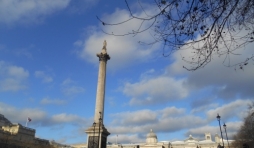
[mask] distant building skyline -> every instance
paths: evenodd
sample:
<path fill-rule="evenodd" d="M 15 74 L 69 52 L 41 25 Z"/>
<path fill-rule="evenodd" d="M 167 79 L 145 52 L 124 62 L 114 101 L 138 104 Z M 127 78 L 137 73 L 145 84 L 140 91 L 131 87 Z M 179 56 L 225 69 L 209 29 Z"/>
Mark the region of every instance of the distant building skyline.
<path fill-rule="evenodd" d="M 201 140 L 200 140 L 196 138 L 191 135 L 189 135 L 189 137 L 183 140 L 171 141 L 158 141 L 157 136 L 151 129 L 149 133 L 146 135 L 146 139 L 144 142 L 136 143 L 109 143 L 107 144 L 107 148 L 217 148 L 219 144 L 220 145 L 222 146 L 223 145 L 221 137 L 220 138 L 218 134 L 216 134 L 213 139 L 212 136 L 210 133 L 204 133 L 204 138 Z M 74 146 L 76 148 L 87 148 L 87 144 L 85 143 L 81 144 L 75 144 L 71 146 Z M 235 140 L 229 140 L 230 147 L 233 148 L 232 143 Z M 228 144 L 226 142 L 225 144 L 225 148 L 228 148 Z M 211 140 L 214 139 L 216 140 Z"/>

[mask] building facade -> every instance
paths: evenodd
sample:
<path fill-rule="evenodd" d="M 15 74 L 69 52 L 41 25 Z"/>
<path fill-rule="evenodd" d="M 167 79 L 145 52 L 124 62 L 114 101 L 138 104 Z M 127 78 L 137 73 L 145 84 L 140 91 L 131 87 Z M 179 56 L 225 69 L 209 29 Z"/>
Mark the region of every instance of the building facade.
<path fill-rule="evenodd" d="M 205 133 L 204 135 L 204 139 L 200 140 L 196 138 L 195 139 L 192 135 L 188 135 L 190 136 L 184 140 L 178 141 L 160 141 L 158 142 L 157 136 L 151 129 L 150 131 L 146 136 L 146 140 L 144 143 L 126 144 L 112 144 L 108 143 L 107 146 L 107 148 L 217 148 L 220 144 L 221 146 L 223 145 L 222 140 L 217 133 L 214 137 L 215 140 L 213 142 L 212 138 L 212 135 L 209 133 Z M 78 148 L 87 148 L 87 144 L 83 143 L 85 144 L 82 144 L 72 145 L 73 147 Z M 230 140 L 229 139 L 229 144 L 230 148 L 235 148 L 230 144 L 234 141 Z M 227 148 L 228 148 L 228 146 L 227 142 L 224 141 L 224 147 Z"/>
<path fill-rule="evenodd" d="M 3 116 L 5 115 L 0 114 L 0 148 L 60 148 L 64 147 L 66 148 L 70 148 L 72 147 L 67 145 L 56 143 L 58 142 L 51 141 L 44 139 L 42 139 L 35 137 L 36 130 L 31 128 L 26 127 L 18 123 L 11 123 L 8 119 Z"/>

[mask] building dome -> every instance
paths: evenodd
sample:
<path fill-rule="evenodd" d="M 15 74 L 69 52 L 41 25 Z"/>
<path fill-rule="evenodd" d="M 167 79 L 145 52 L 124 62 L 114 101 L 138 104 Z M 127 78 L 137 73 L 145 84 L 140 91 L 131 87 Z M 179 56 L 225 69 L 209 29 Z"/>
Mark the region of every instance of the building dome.
<path fill-rule="evenodd" d="M 156 138 L 157 140 L 157 136 L 152 130 L 152 128 L 148 134 L 147 133 L 147 138 Z"/>
<path fill-rule="evenodd" d="M 153 144 L 157 143 L 157 136 L 152 130 L 152 128 L 148 134 L 147 133 L 146 143 L 149 144 Z"/>

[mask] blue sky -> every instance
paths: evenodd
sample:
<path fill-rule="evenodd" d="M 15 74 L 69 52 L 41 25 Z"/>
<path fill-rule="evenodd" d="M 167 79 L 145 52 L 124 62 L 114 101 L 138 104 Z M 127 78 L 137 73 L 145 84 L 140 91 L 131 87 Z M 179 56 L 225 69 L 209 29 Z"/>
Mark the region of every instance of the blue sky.
<path fill-rule="evenodd" d="M 42 138 L 69 144 L 86 142 L 86 135 L 84 131 L 93 124 L 99 61 L 95 54 L 101 51 L 104 40 L 107 40 L 107 47 L 108 53 L 111 57 L 107 64 L 107 77 L 105 103 L 104 124 L 111 134 L 107 140 L 114 143 L 116 135 L 118 135 L 118 142 L 124 143 L 135 142 L 145 142 L 145 136 L 152 129 L 156 132 L 159 141 L 165 141 L 182 140 L 191 134 L 195 137 L 203 139 L 205 132 L 209 132 L 213 135 L 220 132 L 216 118 L 217 112 L 222 116 L 222 122 L 226 122 L 229 138 L 236 132 L 246 114 L 248 104 L 254 99 L 254 70 L 253 63 L 248 64 L 244 69 L 235 71 L 234 67 L 228 68 L 223 65 L 224 57 L 213 57 L 213 61 L 204 68 L 193 72 L 186 71 L 182 67 L 187 64 L 182 61 L 182 56 L 191 54 L 190 50 L 182 50 L 167 57 L 162 56 L 162 46 L 158 44 L 151 46 L 139 45 L 138 40 L 151 41 L 150 31 L 136 36 L 117 37 L 104 34 L 102 31 L 124 33 L 138 27 L 139 22 L 134 21 L 120 26 L 109 26 L 103 27 L 95 16 L 99 16 L 103 21 L 115 23 L 128 18 L 129 14 L 123 1 L 77 0 L 23 0 L 19 1 L 13 0 L 0 0 L 0 108 L 0 112 L 13 122 L 25 125 L 28 116 L 33 120 L 27 126 L 36 129 L 36 136 Z M 253 54 L 250 45 L 237 51 L 243 55 Z M 242 60 L 242 56 L 232 56 L 230 60 L 235 62 Z M 142 12 L 135 10 L 136 15 L 143 16 Z M 130 4 L 135 7 L 137 3 L 131 2 Z M 153 7 L 147 4 L 147 8 Z"/>

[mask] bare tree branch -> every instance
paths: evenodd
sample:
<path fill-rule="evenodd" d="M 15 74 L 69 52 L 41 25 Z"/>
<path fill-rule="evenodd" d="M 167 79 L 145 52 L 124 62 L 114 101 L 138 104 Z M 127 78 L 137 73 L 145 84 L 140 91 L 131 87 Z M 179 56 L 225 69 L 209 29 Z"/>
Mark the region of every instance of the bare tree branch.
<path fill-rule="evenodd" d="M 107 34 L 117 36 L 135 35 L 148 31 L 152 31 L 154 40 L 144 44 L 152 45 L 160 42 L 163 46 L 163 56 L 167 57 L 174 51 L 181 49 L 193 50 L 193 54 L 187 57 L 183 57 L 183 60 L 191 66 L 185 67 L 184 68 L 191 71 L 196 70 L 205 66 L 212 61 L 214 56 L 225 56 L 223 64 L 228 67 L 237 66 L 241 69 L 251 61 L 254 59 L 254 52 L 242 62 L 233 65 L 230 59 L 230 55 L 240 55 L 235 53 L 235 51 L 246 46 L 247 45 L 254 42 L 254 0 L 154 0 L 149 3 L 155 10 L 151 12 L 147 11 L 142 1 L 138 0 L 138 4 L 141 10 L 146 15 L 142 16 L 135 15 L 127 0 L 125 0 L 126 6 L 130 14 L 130 18 L 121 22 L 113 23 L 104 22 L 97 16 L 98 20 L 105 26 L 107 25 L 112 26 L 118 26 L 134 20 L 140 21 L 140 26 L 131 32 L 120 34 L 114 32 L 110 33 L 103 31 Z M 225 61 L 229 61 L 226 65 Z M 145 43 L 141 41 L 140 43 Z"/>

